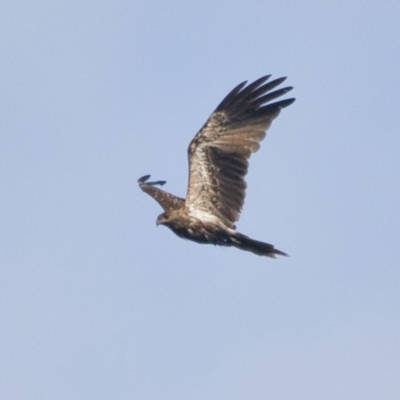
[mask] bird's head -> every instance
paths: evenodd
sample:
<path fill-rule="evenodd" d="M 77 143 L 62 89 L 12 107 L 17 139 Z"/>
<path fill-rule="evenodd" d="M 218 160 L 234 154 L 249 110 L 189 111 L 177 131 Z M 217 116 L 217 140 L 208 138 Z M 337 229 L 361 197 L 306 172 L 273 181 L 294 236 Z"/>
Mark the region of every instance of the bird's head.
<path fill-rule="evenodd" d="M 157 227 L 159 225 L 164 225 L 168 223 L 169 219 L 169 215 L 165 212 L 161 214 L 157 217 L 156 223 Z"/>

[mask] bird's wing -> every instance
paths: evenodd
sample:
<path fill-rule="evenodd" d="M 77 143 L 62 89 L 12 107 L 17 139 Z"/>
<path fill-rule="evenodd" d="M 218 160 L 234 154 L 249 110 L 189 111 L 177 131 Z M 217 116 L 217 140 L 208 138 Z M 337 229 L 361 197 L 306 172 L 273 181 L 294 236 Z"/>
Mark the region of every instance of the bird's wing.
<path fill-rule="evenodd" d="M 281 78 L 268 82 L 269 76 L 265 76 L 246 86 L 247 82 L 243 82 L 237 86 L 226 96 L 191 142 L 188 149 L 189 165 L 189 184 L 185 204 L 190 215 L 201 219 L 218 217 L 226 226 L 234 227 L 234 223 L 238 220 L 245 196 L 246 184 L 244 179 L 248 169 L 248 160 L 252 153 L 258 151 L 261 141 L 266 137 L 266 131 L 270 126 L 272 122 L 279 114 L 281 109 L 288 106 L 294 102 L 293 98 L 272 103 L 271 101 L 283 95 L 293 88 L 287 87 L 272 91 L 287 78 Z"/>
<path fill-rule="evenodd" d="M 183 207 L 185 203 L 185 200 L 162 190 L 154 186 L 158 185 L 162 186 L 166 183 L 165 181 L 147 182 L 151 175 L 147 175 L 142 177 L 138 181 L 139 185 L 143 192 L 145 192 L 156 200 L 166 212 L 179 209 Z"/>

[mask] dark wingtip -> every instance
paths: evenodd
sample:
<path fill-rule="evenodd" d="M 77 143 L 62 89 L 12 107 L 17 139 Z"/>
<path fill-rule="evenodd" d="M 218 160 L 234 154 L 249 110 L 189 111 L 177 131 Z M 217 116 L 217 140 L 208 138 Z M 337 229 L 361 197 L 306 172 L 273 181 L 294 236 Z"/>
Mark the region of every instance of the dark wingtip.
<path fill-rule="evenodd" d="M 151 182 L 151 184 L 156 185 L 160 185 L 162 186 L 166 184 L 166 181 L 158 181 L 154 182 Z"/>
<path fill-rule="evenodd" d="M 291 98 L 289 99 L 283 100 L 279 102 L 275 103 L 280 106 L 278 107 L 280 108 L 284 108 L 289 106 L 294 103 L 296 99 L 295 98 Z"/>
<path fill-rule="evenodd" d="M 274 248 L 273 251 L 274 256 L 275 254 L 283 256 L 289 257 L 289 255 L 279 250 Z"/>
<path fill-rule="evenodd" d="M 150 175 L 144 175 L 146 176 L 141 176 L 143 177 L 139 178 L 137 182 L 140 183 L 144 183 L 152 176 Z"/>
<path fill-rule="evenodd" d="M 167 183 L 165 182 L 167 181 L 160 181 L 148 182 L 148 179 L 152 176 L 150 175 L 146 175 L 138 179 L 138 182 L 140 186 L 145 184 L 148 185 L 155 186 L 153 185 L 158 185 L 162 186 Z"/>

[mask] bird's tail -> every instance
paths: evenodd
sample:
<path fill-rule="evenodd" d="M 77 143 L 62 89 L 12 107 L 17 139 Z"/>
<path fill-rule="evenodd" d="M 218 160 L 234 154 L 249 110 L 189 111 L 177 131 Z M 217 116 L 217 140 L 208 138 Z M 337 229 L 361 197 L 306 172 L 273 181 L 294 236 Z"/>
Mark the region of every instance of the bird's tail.
<path fill-rule="evenodd" d="M 272 258 L 276 258 L 276 254 L 277 255 L 287 256 L 287 254 L 273 247 L 273 245 L 252 239 L 245 235 L 236 232 L 234 236 L 232 236 L 232 245 L 242 250 L 249 251 L 255 254 L 262 256 L 267 256 Z"/>

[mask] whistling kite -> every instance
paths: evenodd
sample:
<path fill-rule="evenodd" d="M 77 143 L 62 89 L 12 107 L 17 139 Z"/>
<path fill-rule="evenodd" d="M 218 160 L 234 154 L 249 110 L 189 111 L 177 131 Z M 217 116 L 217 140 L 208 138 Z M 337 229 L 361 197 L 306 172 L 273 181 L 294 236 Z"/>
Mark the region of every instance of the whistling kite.
<path fill-rule="evenodd" d="M 270 75 L 261 78 L 246 86 L 247 82 L 240 83 L 226 96 L 191 142 L 188 149 L 189 167 L 189 182 L 186 200 L 156 188 L 155 185 L 165 185 L 165 181 L 148 182 L 150 175 L 146 175 L 138 180 L 141 189 L 155 199 L 161 206 L 165 212 L 158 216 L 156 223 L 165 225 L 180 237 L 200 243 L 235 247 L 263 256 L 287 255 L 270 244 L 254 240 L 236 231 L 235 223 L 238 219 L 244 202 L 246 185 L 244 178 L 248 169 L 248 160 L 252 154 L 258 150 L 272 122 L 279 114 L 281 109 L 290 105 L 296 100 L 292 98 L 271 103 L 271 101 L 287 93 L 293 87 L 287 87 L 272 91 L 287 78 L 281 78 L 268 82 Z"/>

